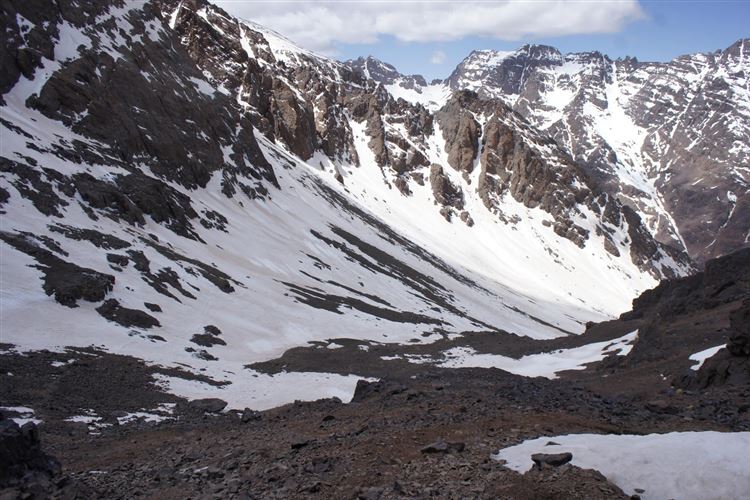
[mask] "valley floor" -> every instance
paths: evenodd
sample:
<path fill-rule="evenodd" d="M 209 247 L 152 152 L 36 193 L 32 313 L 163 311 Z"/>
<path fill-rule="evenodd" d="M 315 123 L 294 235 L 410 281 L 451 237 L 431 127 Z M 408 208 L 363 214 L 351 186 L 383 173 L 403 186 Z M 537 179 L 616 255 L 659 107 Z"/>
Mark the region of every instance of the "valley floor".
<path fill-rule="evenodd" d="M 389 344 L 342 337 L 288 350 L 280 358 L 246 367 L 258 376 L 281 373 L 357 374 L 361 378 L 349 403 L 333 398 L 288 404 L 264 411 L 233 409 L 220 399 L 185 400 L 160 383 L 165 377 L 219 387 L 222 383 L 194 371 L 165 367 L 91 347 L 54 351 L 19 351 L 9 344 L 0 344 L 0 498 L 244 498 L 570 498 L 665 498 L 741 498 L 750 488 L 750 475 L 746 474 L 746 451 L 750 443 L 750 251 L 742 251 L 712 262 L 694 276 L 666 281 L 634 300 L 633 309 L 616 320 L 587 325 L 585 334 L 542 340 L 490 332 L 446 337 L 431 344 Z M 571 464 L 531 468 L 531 452 L 573 452 Z M 8 421 L 39 423 L 38 428 L 20 427 Z M 44 453 L 60 459 L 62 471 Z"/>
<path fill-rule="evenodd" d="M 406 374 L 371 383 L 361 382 L 350 405 L 333 399 L 296 403 L 263 412 L 207 412 L 160 389 L 151 382 L 154 369 L 135 359 L 88 350 L 63 353 L 35 352 L 22 356 L 5 350 L 0 359 L 14 385 L 2 383 L 2 401 L 17 401 L 21 394 L 41 424 L 43 449 L 63 462 L 63 474 L 51 488 L 61 497 L 112 498 L 428 498 L 629 498 L 597 472 L 567 465 L 520 474 L 491 458 L 494 452 L 533 438 L 576 433 L 639 434 L 710 430 L 728 432 L 750 430 L 750 394 L 747 390 L 721 389 L 699 392 L 642 388 L 640 395 L 618 395 L 617 383 L 593 389 L 583 372 L 578 382 L 568 377 L 555 380 L 521 377 L 495 369 L 443 369 L 424 365 L 419 374 Z M 442 452 L 440 440 L 448 445 Z"/>

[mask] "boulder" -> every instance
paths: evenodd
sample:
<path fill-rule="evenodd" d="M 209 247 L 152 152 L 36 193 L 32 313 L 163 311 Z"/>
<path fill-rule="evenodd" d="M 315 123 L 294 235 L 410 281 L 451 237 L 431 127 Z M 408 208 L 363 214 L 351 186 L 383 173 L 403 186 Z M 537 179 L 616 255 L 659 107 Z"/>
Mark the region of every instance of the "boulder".
<path fill-rule="evenodd" d="M 420 451 L 425 454 L 446 453 L 462 452 L 465 448 L 465 443 L 461 442 L 447 442 L 441 439 L 440 439 L 422 448 Z"/>
<path fill-rule="evenodd" d="M 19 483 L 22 479 L 27 481 L 34 477 L 40 480 L 59 474 L 61 470 L 59 462 L 42 451 L 37 426 L 30 422 L 20 426 L 14 421 L 9 419 L 3 419 L 0 415 L 0 488 L 11 486 Z"/>
<path fill-rule="evenodd" d="M 573 457 L 572 453 L 568 452 L 563 453 L 553 454 L 538 453 L 530 456 L 536 467 L 541 468 L 546 466 L 559 467 L 571 461 Z"/>
<path fill-rule="evenodd" d="M 248 423 L 248 422 L 260 420 L 262 416 L 260 412 L 253 410 L 249 408 L 245 408 L 242 413 L 240 418 L 243 423 Z"/>
<path fill-rule="evenodd" d="M 228 403 L 222 399 L 216 398 L 205 398 L 201 399 L 193 400 L 188 403 L 188 408 L 192 410 L 209 413 L 220 413 L 226 407 Z"/>

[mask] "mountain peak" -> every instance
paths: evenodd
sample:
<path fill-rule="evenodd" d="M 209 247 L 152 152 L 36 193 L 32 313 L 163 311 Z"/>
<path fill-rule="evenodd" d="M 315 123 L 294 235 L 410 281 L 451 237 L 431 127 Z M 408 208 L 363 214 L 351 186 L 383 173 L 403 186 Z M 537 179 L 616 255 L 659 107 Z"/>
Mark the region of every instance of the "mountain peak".
<path fill-rule="evenodd" d="M 499 89 L 490 96 L 495 97 L 517 94 L 525 79 L 530 73 L 527 69 L 543 66 L 551 66 L 563 64 L 563 57 L 557 49 L 551 46 L 526 44 L 514 51 L 501 51 L 488 49 L 472 51 L 456 68 L 450 76 L 445 81 L 452 89 L 465 88 L 480 91 L 482 86 L 488 86 Z"/>
<path fill-rule="evenodd" d="M 362 74 L 367 78 L 382 84 L 387 85 L 397 84 L 407 88 L 414 88 L 414 86 L 425 87 L 427 83 L 422 75 L 403 75 L 392 65 L 377 58 L 369 54 L 368 56 L 355 59 L 351 59 L 344 62 L 345 65 Z"/>
<path fill-rule="evenodd" d="M 553 46 L 534 44 L 526 44 L 516 51 L 516 52 L 524 55 L 532 59 L 553 62 L 561 62 L 563 57 L 559 50 Z"/>

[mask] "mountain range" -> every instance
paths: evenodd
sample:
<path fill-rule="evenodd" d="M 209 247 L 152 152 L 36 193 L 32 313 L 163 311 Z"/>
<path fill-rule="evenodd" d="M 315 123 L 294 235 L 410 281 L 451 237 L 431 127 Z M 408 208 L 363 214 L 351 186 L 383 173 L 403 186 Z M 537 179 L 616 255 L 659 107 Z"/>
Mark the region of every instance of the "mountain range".
<path fill-rule="evenodd" d="M 610 60 L 599 54 L 562 55 L 552 47 L 526 46 L 513 53 L 474 51 L 444 83 L 399 75 L 392 67 L 370 58 L 342 63 L 306 51 L 264 27 L 238 20 L 207 2 L 158 0 L 139 6 L 118 3 L 60 8 L 16 4 L 4 36 L 2 191 L 5 342 L 35 348 L 66 344 L 98 345 L 161 363 L 176 363 L 229 382 L 248 383 L 246 366 L 278 356 L 289 348 L 342 335 L 385 342 L 429 342 L 443 336 L 490 330 L 541 338 L 580 333 L 587 322 L 609 318 L 627 309 L 630 299 L 662 278 L 686 275 L 706 258 L 747 244 L 747 103 L 743 41 L 718 54 L 690 56 L 665 65 Z M 671 106 L 655 101 L 677 82 L 685 85 Z M 709 154 L 696 155 L 712 141 L 724 141 Z M 356 376 L 334 382 L 350 387 Z"/>
<path fill-rule="evenodd" d="M 614 60 L 598 52 L 563 54 L 551 46 L 526 45 L 513 52 L 478 50 L 467 56 L 445 80 L 426 84 L 419 75 L 403 77 L 390 66 L 370 57 L 347 62 L 351 67 L 365 71 L 372 78 L 384 84 L 394 96 L 434 107 L 442 106 L 452 90 L 470 90 L 485 98 L 501 100 L 524 118 L 534 127 L 555 140 L 586 172 L 597 186 L 637 212 L 657 240 L 685 251 L 698 263 L 748 245 L 750 231 L 748 218 L 747 179 L 750 160 L 750 108 L 748 80 L 750 40 L 743 39 L 720 51 L 682 56 L 666 63 L 641 62 L 631 57 Z"/>
<path fill-rule="evenodd" d="M 750 242 L 750 56 L 750 38 L 713 53 L 687 55 L 662 64 L 610 58 L 597 52 L 565 54 L 550 46 L 526 45 L 513 52 L 475 50 L 444 80 L 427 81 L 371 57 L 342 62 L 307 51 L 266 27 L 233 17 L 205 0 L 100 1 L 96 2 L 7 0 L 0 14 L 0 203 L 1 277 L 0 400 L 0 444 L 23 448 L 6 462 L 33 450 L 22 471 L 46 463 L 40 475 L 59 473 L 39 451 L 37 431 L 6 422 L 39 422 L 66 458 L 87 471 L 100 465 L 77 456 L 80 427 L 96 453 L 102 434 L 132 443 L 128 422 L 177 422 L 181 436 L 224 435 L 211 453 L 178 443 L 157 457 L 138 444 L 133 451 L 158 477 L 80 474 L 75 481 L 45 482 L 41 489 L 84 483 L 104 496 L 134 497 L 133 477 L 184 487 L 175 497 L 196 496 L 208 482 L 239 482 L 240 463 L 190 468 L 208 456 L 238 457 L 233 426 L 262 421 L 254 432 L 284 448 L 276 468 L 267 466 L 274 448 L 247 459 L 262 480 L 261 496 L 287 498 L 323 490 L 336 498 L 382 498 L 296 477 L 331 470 L 352 457 L 321 462 L 319 443 L 359 443 L 369 450 L 380 437 L 402 447 L 407 429 L 423 429 L 409 439 L 432 439 L 414 455 L 460 455 L 465 444 L 441 439 L 447 428 L 475 437 L 463 459 L 513 483 L 514 498 L 561 497 L 585 489 L 587 498 L 628 497 L 602 475 L 580 469 L 541 482 L 487 465 L 491 451 L 483 429 L 503 429 L 505 445 L 562 432 L 661 432 L 750 429 L 743 385 L 748 383 L 748 249 Z M 336 476 L 359 485 L 376 480 L 355 471 L 401 464 L 425 482 L 444 481 L 433 464 L 422 468 L 408 450 L 396 461 L 353 461 Z M 446 490 L 462 498 L 465 473 L 452 466 Z M 423 489 L 421 483 L 403 487 L 397 481 L 383 498 Z M 503 494 L 489 478 L 478 486 L 491 498 Z"/>

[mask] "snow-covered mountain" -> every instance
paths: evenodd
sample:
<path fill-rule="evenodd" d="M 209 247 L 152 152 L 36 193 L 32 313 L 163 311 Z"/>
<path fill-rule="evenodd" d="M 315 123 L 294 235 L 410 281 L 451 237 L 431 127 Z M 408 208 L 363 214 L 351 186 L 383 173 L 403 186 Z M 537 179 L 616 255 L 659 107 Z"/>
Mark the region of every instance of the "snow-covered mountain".
<path fill-rule="evenodd" d="M 422 75 L 402 75 L 391 65 L 368 55 L 367 59 L 362 57 L 343 63 L 353 71 L 361 73 L 365 77 L 383 85 L 394 98 L 402 98 L 407 101 L 420 104 L 432 112 L 441 108 L 451 96 L 453 90 L 441 80 L 434 81 L 428 84 Z"/>
<path fill-rule="evenodd" d="M 563 54 L 551 46 L 527 45 L 513 52 L 473 51 L 444 82 L 452 88 L 476 90 L 481 96 L 500 98 L 541 131 L 553 138 L 594 178 L 600 187 L 637 211 L 658 240 L 686 249 L 692 257 L 700 261 L 738 249 L 750 243 L 750 95 L 750 39 L 744 39 L 723 50 L 712 53 L 687 55 L 666 63 L 644 63 L 631 58 L 613 60 L 599 52 Z"/>
<path fill-rule="evenodd" d="M 580 162 L 526 118 L 503 103 L 466 90 L 441 98 L 439 109 L 397 99 L 364 72 L 300 48 L 268 29 L 234 18 L 203 0 L 114 1 L 88 5 L 63 0 L 42 7 L 17 0 L 3 11 L 1 95 L 0 198 L 2 214 L 2 342 L 22 350 L 90 345 L 191 371 L 192 379 L 164 378 L 164 383 L 181 395 L 215 392 L 235 406 L 263 408 L 287 401 L 333 395 L 349 397 L 358 377 L 307 373 L 262 374 L 246 365 L 280 356 L 287 349 L 317 341 L 321 348 L 336 348 L 331 339 L 343 337 L 390 343 L 426 342 L 483 330 L 546 338 L 583 332 L 586 322 L 610 317 L 627 309 L 632 298 L 664 277 L 684 274 L 692 268 L 686 255 L 654 240 L 636 212 L 608 193 Z"/>
<path fill-rule="evenodd" d="M 527 119 L 532 126 L 552 138 L 583 167 L 599 188 L 636 210 L 657 240 L 685 250 L 698 262 L 750 245 L 749 191 L 750 173 L 750 59 L 745 56 L 750 49 L 750 38 L 714 53 L 686 55 L 667 63 L 638 62 L 634 57 L 614 60 L 598 52 L 563 54 L 552 46 L 526 45 L 515 51 L 475 50 L 463 60 L 446 80 L 421 85 L 419 76 L 403 77 L 392 67 L 369 57 L 368 68 L 388 67 L 388 71 L 372 71 L 372 76 L 394 96 L 436 110 L 446 103 L 453 90 L 472 90 L 483 98 L 500 100 Z"/>

